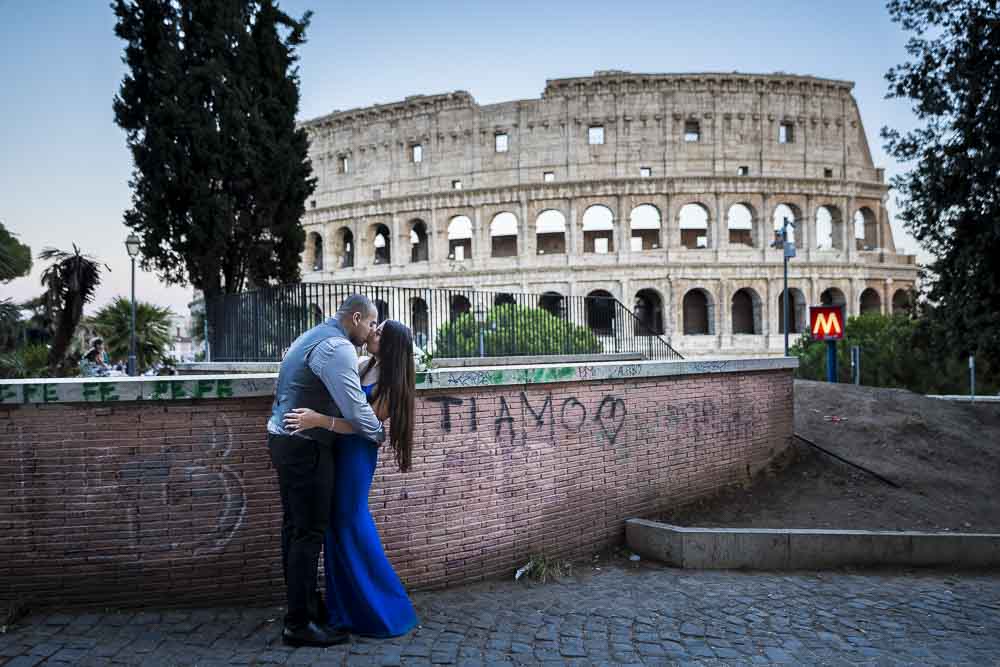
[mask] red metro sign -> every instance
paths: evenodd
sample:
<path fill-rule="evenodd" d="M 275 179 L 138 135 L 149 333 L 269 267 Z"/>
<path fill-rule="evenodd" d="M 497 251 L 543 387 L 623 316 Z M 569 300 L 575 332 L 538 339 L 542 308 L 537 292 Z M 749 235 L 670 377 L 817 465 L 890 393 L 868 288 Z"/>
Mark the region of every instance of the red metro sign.
<path fill-rule="evenodd" d="M 844 329 L 843 310 L 842 306 L 810 306 L 810 330 L 812 338 L 819 341 L 830 341 L 844 339 Z"/>

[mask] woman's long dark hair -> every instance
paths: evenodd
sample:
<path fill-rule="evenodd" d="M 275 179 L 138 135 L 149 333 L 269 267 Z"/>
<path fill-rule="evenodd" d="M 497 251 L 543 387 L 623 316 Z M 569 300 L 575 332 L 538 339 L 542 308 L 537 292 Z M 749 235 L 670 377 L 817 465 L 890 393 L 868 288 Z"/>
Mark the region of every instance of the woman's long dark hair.
<path fill-rule="evenodd" d="M 362 373 L 362 376 L 375 366 L 379 367 L 379 377 L 372 401 L 385 400 L 389 408 L 390 427 L 389 443 L 393 450 L 396 463 L 401 471 L 407 472 L 411 467 L 414 418 L 415 390 L 415 370 L 413 352 L 413 337 L 410 329 L 396 320 L 386 320 L 383 325 L 377 358 L 373 356 Z"/>

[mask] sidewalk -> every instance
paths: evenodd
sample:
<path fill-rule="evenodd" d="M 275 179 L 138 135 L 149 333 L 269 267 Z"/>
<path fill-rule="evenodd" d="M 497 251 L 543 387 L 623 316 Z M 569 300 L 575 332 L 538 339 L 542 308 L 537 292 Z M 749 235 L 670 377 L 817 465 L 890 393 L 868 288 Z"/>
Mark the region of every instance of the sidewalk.
<path fill-rule="evenodd" d="M 404 638 L 387 641 L 353 639 L 350 644 L 328 649 L 289 649 L 279 642 L 281 609 L 276 608 L 32 614 L 0 637 L 0 664 L 9 667 L 32 665 L 258 665 L 275 663 L 304 665 L 543 664 L 720 664 L 873 665 L 946 664 L 990 665 L 1000 663 L 1000 575 L 908 572 L 786 574 L 682 571 L 643 562 L 636 566 L 621 560 L 582 572 L 563 583 L 540 585 L 497 581 L 414 595 L 422 626 Z"/>

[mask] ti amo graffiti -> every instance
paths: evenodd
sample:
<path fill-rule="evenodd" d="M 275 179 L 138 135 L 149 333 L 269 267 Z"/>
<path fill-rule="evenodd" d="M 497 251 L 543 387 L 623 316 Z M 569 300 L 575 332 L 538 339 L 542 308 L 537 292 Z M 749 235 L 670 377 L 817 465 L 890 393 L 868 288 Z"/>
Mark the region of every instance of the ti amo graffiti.
<path fill-rule="evenodd" d="M 533 403 L 523 390 L 517 399 L 499 396 L 499 412 L 493 419 L 493 434 L 496 441 L 508 440 L 513 445 L 518 432 L 525 433 L 547 428 L 550 435 L 555 437 L 557 427 L 573 433 L 580 433 L 588 422 L 596 423 L 609 444 L 615 444 L 623 427 L 628 413 L 624 398 L 614 395 L 605 395 L 596 409 L 592 412 L 575 396 L 555 400 L 550 392 Z M 427 402 L 439 404 L 442 408 L 440 427 L 444 433 L 452 433 L 456 428 L 456 422 L 466 425 L 468 431 L 479 431 L 479 406 L 476 398 L 464 399 L 449 395 L 426 397 Z"/>

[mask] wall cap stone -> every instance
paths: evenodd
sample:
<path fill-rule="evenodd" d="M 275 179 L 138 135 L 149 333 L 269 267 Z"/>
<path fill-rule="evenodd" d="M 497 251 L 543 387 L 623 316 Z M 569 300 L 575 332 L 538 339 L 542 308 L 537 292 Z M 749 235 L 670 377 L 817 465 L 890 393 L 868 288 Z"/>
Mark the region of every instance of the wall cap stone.
<path fill-rule="evenodd" d="M 248 373 L 239 375 L 216 374 L 183 376 L 88 378 L 45 378 L 20 380 L 0 380 L 0 405 L 71 403 L 109 403 L 127 401 L 153 401 L 261 397 L 273 396 L 277 373 Z M 461 387 L 512 386 L 568 382 L 630 380 L 648 378 L 784 370 L 798 368 L 798 359 L 791 357 L 745 357 L 741 358 L 701 358 L 678 361 L 599 362 L 561 365 L 541 364 L 495 367 L 469 367 L 458 369 L 438 369 L 417 373 L 417 389 L 428 390 Z"/>

